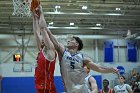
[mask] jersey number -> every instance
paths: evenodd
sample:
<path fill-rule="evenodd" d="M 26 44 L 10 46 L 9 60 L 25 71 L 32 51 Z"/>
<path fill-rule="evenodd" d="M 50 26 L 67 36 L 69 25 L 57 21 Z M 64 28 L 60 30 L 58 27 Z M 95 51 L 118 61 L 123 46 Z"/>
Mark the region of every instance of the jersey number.
<path fill-rule="evenodd" d="M 75 67 L 74 64 L 76 63 L 71 61 L 70 64 L 72 69 L 76 68 Z"/>

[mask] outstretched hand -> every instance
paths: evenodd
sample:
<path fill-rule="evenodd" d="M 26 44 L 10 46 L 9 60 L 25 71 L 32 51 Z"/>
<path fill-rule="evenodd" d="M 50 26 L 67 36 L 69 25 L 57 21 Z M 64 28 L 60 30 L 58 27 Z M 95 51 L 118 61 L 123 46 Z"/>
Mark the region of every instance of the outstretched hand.
<path fill-rule="evenodd" d="M 41 12 L 42 14 L 42 6 L 40 5 L 34 10 L 33 11 L 33 16 L 36 16 L 39 20 L 40 16 Z"/>
<path fill-rule="evenodd" d="M 118 75 L 119 74 L 119 70 L 117 68 L 113 68 L 113 73 L 117 74 Z"/>
<path fill-rule="evenodd" d="M 116 72 L 116 74 L 119 79 L 120 75 L 119 70 L 117 74 Z"/>

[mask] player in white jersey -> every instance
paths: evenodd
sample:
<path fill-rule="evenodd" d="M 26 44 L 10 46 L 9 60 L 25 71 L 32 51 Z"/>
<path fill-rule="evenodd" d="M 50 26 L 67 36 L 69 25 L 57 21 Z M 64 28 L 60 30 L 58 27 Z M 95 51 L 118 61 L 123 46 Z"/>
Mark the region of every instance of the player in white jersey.
<path fill-rule="evenodd" d="M 62 77 L 64 82 L 65 88 L 65 92 L 68 93 L 88 93 L 88 89 L 85 82 L 85 78 L 87 75 L 84 71 L 84 67 L 83 69 L 84 64 L 86 65 L 93 70 L 98 72 L 105 73 L 114 73 L 118 72 L 118 69 L 114 68 L 101 67 L 101 66 L 95 64 L 90 58 L 86 57 L 80 52 L 79 51 L 83 48 L 83 44 L 81 39 L 78 37 L 73 36 L 68 40 L 66 48 L 64 48 L 66 47 L 57 41 L 57 40 L 48 28 L 46 24 L 45 19 L 43 13 L 42 9 L 39 23 L 41 28 L 46 30 L 48 33 L 49 37 L 53 43 L 58 53 L 58 55 L 60 62 L 60 68 Z M 41 9 L 40 7 L 39 9 Z"/>
<path fill-rule="evenodd" d="M 118 81 L 119 84 L 114 87 L 114 92 L 117 93 L 133 93 L 133 92 L 130 85 L 124 83 L 125 81 L 125 77 L 123 76 L 119 76 Z"/>
<path fill-rule="evenodd" d="M 90 68 L 88 68 L 85 64 L 84 69 L 84 71 L 88 74 L 85 79 L 86 81 L 86 83 L 88 87 L 89 93 L 98 93 L 98 90 L 96 81 L 93 76 L 89 74 L 90 70 Z"/>

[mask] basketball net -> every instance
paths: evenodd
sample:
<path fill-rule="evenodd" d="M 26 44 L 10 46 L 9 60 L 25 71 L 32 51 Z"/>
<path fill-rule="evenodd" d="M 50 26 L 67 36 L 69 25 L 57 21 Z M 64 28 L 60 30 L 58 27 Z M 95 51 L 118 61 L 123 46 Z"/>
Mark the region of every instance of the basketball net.
<path fill-rule="evenodd" d="M 13 2 L 14 10 L 12 15 L 20 16 L 21 17 L 25 16 L 30 17 L 31 15 L 31 11 L 34 11 L 36 7 L 37 8 L 39 6 L 40 2 L 39 0 L 13 0 Z"/>
<path fill-rule="evenodd" d="M 31 0 L 13 0 L 13 4 L 14 8 L 13 15 L 24 17 L 22 16 L 31 16 L 30 8 L 31 2 Z"/>

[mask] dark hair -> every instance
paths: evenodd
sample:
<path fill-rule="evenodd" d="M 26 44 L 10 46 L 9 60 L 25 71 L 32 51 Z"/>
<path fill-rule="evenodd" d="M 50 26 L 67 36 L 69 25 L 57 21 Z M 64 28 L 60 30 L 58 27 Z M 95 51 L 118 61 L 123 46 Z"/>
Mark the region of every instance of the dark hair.
<path fill-rule="evenodd" d="M 81 39 L 79 37 L 73 36 L 74 39 L 79 43 L 78 50 L 82 50 L 83 48 L 83 43 Z"/>
<path fill-rule="evenodd" d="M 125 81 L 125 76 L 121 75 L 120 76 L 121 78 L 122 76 Z"/>
<path fill-rule="evenodd" d="M 109 81 L 106 79 L 104 79 L 103 82 L 106 81 L 108 84 L 109 86 Z"/>

